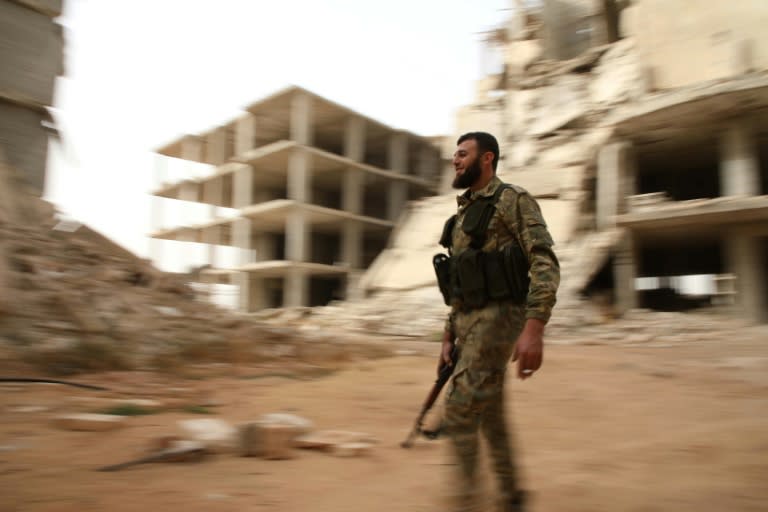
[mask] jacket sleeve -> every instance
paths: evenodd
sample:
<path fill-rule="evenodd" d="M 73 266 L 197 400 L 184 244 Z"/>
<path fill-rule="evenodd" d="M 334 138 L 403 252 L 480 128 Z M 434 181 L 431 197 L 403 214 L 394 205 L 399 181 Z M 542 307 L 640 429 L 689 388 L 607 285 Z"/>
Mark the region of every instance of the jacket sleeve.
<path fill-rule="evenodd" d="M 553 308 L 556 302 L 556 294 L 560 280 L 560 269 L 558 260 L 552 248 L 554 243 L 541 213 L 539 205 L 533 197 L 526 192 L 517 195 L 517 201 L 513 208 L 506 209 L 503 213 L 505 224 L 513 229 L 528 258 L 529 268 L 530 284 L 526 302 L 526 318 L 536 318 L 546 323 L 549 319 Z"/>

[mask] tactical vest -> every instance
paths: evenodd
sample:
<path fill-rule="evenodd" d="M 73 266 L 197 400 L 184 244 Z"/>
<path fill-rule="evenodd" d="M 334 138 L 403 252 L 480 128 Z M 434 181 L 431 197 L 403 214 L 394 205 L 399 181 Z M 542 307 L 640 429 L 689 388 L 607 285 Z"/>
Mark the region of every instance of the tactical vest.
<path fill-rule="evenodd" d="M 529 288 L 528 260 L 516 237 L 504 249 L 493 251 L 482 251 L 487 235 L 487 229 L 496 210 L 496 205 L 503 191 L 508 188 L 517 188 L 508 184 L 501 184 L 492 196 L 478 198 L 466 209 L 461 229 L 471 238 L 469 247 L 456 256 L 452 252 L 453 233 L 457 218 L 456 213 L 446 221 L 439 243 L 448 250 L 448 255 L 441 253 L 432 258 L 440 290 L 446 304 L 458 307 L 463 310 L 470 310 L 483 307 L 491 300 L 509 300 L 521 304 L 525 302 Z"/>

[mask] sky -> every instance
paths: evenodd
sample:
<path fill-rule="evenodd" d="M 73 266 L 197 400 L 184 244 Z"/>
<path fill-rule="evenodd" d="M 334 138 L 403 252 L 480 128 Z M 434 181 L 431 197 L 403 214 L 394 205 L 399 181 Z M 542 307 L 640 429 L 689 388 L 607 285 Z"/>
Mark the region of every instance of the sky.
<path fill-rule="evenodd" d="M 63 139 L 50 147 L 46 195 L 62 212 L 94 228 L 142 256 L 150 256 L 150 190 L 157 186 L 152 151 L 186 133 L 198 133 L 232 119 L 247 105 L 288 85 L 296 84 L 386 124 L 424 135 L 452 133 L 455 109 L 472 102 L 475 84 L 490 64 L 483 54 L 482 33 L 499 26 L 508 15 L 509 0 L 278 0 L 65 0 L 65 12 L 59 20 L 65 31 L 65 75 L 57 80 L 54 114 Z"/>

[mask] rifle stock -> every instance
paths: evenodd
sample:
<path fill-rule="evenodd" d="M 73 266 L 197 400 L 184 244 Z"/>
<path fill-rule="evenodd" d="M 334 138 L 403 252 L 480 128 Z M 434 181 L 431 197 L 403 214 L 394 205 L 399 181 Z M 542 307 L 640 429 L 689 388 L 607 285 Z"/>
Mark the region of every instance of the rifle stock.
<path fill-rule="evenodd" d="M 427 397 L 424 402 L 413 427 L 408 436 L 400 445 L 404 448 L 411 448 L 413 441 L 422 431 L 422 423 L 425 416 L 432 407 L 437 399 L 442 389 L 451 377 L 458 360 L 459 350 L 457 346 L 454 346 L 451 356 L 451 365 L 443 365 L 440 370 L 437 378 Z"/>

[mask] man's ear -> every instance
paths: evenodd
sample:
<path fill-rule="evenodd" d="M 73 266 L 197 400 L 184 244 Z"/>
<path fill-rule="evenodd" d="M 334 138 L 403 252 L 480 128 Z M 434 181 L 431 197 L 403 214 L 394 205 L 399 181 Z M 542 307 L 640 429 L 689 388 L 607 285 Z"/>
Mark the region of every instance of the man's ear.
<path fill-rule="evenodd" d="M 489 165 L 490 166 L 492 166 L 494 155 L 491 151 L 486 151 L 482 156 L 483 162 Z"/>

